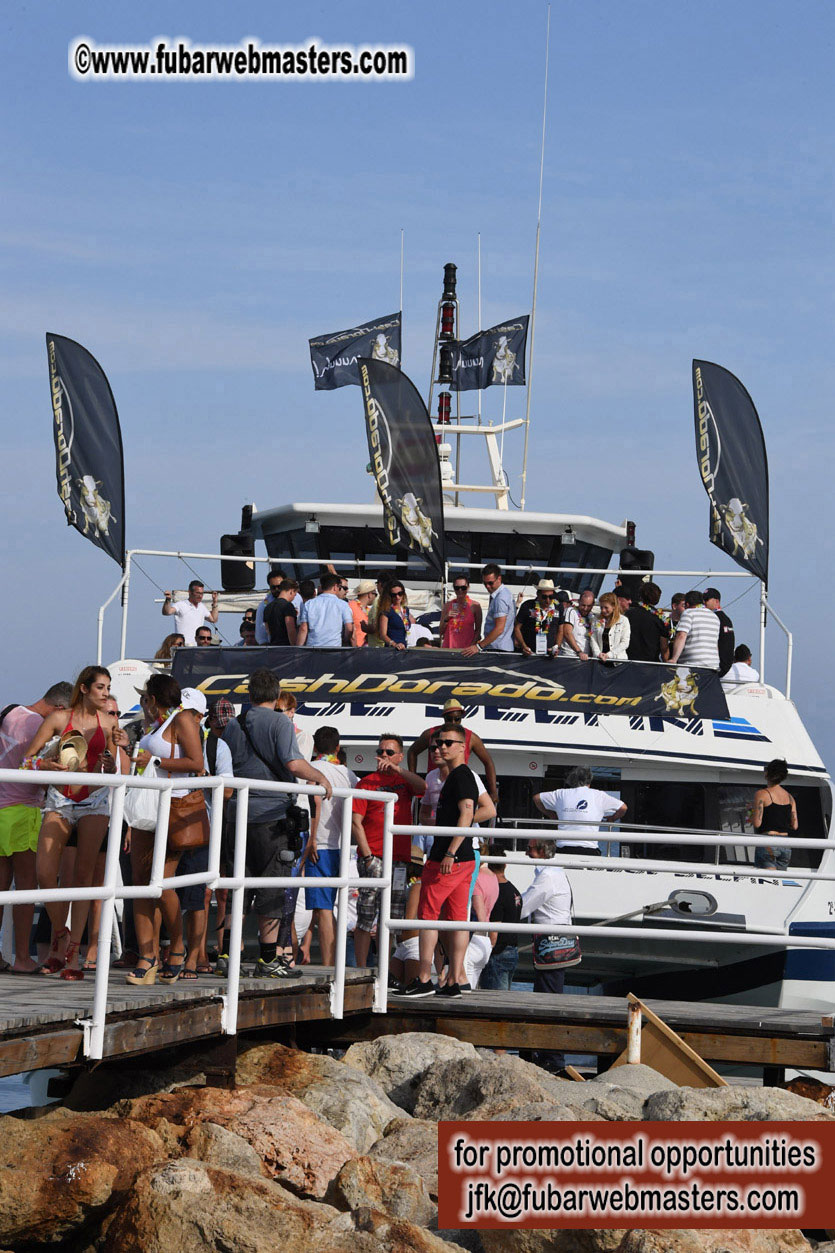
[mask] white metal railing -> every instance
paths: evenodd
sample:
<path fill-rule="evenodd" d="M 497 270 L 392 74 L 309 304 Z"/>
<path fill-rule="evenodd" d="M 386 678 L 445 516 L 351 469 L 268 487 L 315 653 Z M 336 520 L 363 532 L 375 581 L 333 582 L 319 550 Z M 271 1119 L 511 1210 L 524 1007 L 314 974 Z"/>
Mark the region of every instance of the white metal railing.
<path fill-rule="evenodd" d="M 321 785 L 291 784 L 227 776 L 160 778 L 47 771 L 0 770 L 0 783 L 108 788 L 112 794 L 107 838 L 104 879 L 102 886 L 0 890 L 0 905 L 101 900 L 102 910 L 99 931 L 100 957 L 96 965 L 92 1010 L 89 1019 L 82 1019 L 84 1056 L 99 1060 L 103 1055 L 110 973 L 110 953 L 117 901 L 160 897 L 163 891 L 198 884 L 231 892 L 231 928 L 228 975 L 223 1000 L 223 1033 L 236 1034 L 237 1024 L 245 892 L 254 888 L 302 889 L 305 885 L 303 877 L 283 876 L 259 877 L 245 874 L 249 791 L 291 794 L 324 795 Z M 315 878 L 315 886 L 337 888 L 335 965 L 331 989 L 331 1012 L 336 1019 L 343 1016 L 349 888 L 369 888 L 381 894 L 380 918 L 390 914 L 392 844 L 390 832 L 396 794 L 336 787 L 332 793 L 343 801 L 339 876 Z M 211 791 L 212 799 L 207 871 L 163 877 L 171 792 L 182 789 Z M 158 791 L 159 801 L 150 878 L 148 885 L 125 885 L 120 882 L 119 867 L 125 796 L 129 788 Z M 374 800 L 384 803 L 384 845 L 381 879 L 349 878 L 353 798 Z M 224 790 L 230 787 L 237 793 L 233 874 L 220 875 Z M 384 1010 L 387 963 L 379 962 L 374 998 L 374 1010 Z"/>

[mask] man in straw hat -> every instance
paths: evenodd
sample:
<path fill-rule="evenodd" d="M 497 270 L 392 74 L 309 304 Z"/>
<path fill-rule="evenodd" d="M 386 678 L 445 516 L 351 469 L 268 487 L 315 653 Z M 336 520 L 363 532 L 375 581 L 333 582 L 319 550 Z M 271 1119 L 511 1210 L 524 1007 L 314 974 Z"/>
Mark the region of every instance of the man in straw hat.
<path fill-rule="evenodd" d="M 366 646 L 369 631 L 368 614 L 369 609 L 376 597 L 376 585 L 373 579 L 363 579 L 358 582 L 353 598 L 348 602 L 353 618 L 353 633 L 352 642 L 355 647 Z"/>

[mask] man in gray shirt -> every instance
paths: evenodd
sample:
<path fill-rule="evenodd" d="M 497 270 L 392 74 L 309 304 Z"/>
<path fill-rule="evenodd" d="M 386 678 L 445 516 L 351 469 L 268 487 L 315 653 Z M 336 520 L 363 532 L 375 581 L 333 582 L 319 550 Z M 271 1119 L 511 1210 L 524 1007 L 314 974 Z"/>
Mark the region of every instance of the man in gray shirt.
<path fill-rule="evenodd" d="M 280 680 L 270 669 L 258 669 L 250 677 L 248 686 L 251 708 L 227 724 L 223 737 L 231 752 L 235 776 L 275 782 L 293 782 L 297 779 L 321 785 L 329 799 L 333 793 L 330 782 L 304 759 L 297 742 L 292 722 L 275 708 L 280 692 Z M 307 812 L 299 810 L 288 793 L 251 790 L 249 796 L 247 831 L 246 871 L 248 876 L 273 877 L 289 875 L 301 847 L 299 814 Z M 257 978 L 295 978 L 302 972 L 292 966 L 292 914 L 285 889 L 255 890 L 252 907 L 259 919 L 260 954 L 253 973 Z M 234 831 L 237 803 L 237 793 L 230 802 L 230 831 Z"/>
<path fill-rule="evenodd" d="M 491 597 L 484 621 L 484 636 L 472 645 L 461 650 L 462 656 L 473 656 L 477 653 L 486 650 L 514 652 L 514 641 L 513 636 L 515 616 L 515 608 L 511 592 L 504 586 L 501 568 L 496 563 L 490 563 L 482 569 L 482 580 Z"/>

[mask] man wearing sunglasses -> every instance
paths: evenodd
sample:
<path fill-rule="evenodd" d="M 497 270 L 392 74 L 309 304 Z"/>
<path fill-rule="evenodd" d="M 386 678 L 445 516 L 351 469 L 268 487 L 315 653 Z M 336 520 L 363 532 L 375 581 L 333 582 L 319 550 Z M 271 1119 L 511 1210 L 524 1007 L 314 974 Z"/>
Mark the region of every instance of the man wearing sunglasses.
<path fill-rule="evenodd" d="M 359 785 L 364 790 L 394 791 L 398 797 L 393 818 L 396 824 L 409 825 L 412 821 L 412 801 L 415 796 L 422 796 L 427 788 L 424 780 L 403 766 L 404 751 L 403 742 L 399 736 L 386 733 L 379 738 L 376 770 L 362 778 Z M 352 829 L 357 848 L 357 866 L 361 878 L 381 878 L 385 803 L 356 798 L 353 807 Z M 404 918 L 409 888 L 411 860 L 411 838 L 407 835 L 394 836 L 391 905 L 391 917 Z M 354 937 L 356 963 L 358 967 L 366 967 L 373 929 L 378 917 L 380 893 L 372 889 L 359 889 L 357 905 L 357 921 Z"/>
<path fill-rule="evenodd" d="M 515 606 L 510 591 L 504 586 L 502 572 L 497 564 L 489 563 L 482 569 L 482 581 L 490 596 L 489 604 L 484 623 L 484 637 L 477 640 L 470 646 L 461 650 L 461 656 L 474 656 L 485 650 L 508 652 L 514 652 L 514 634 Z"/>
<path fill-rule="evenodd" d="M 426 921 L 437 921 L 445 904 L 446 917 L 453 921 L 466 921 L 469 913 L 469 898 L 475 858 L 472 839 L 469 834 L 479 797 L 478 783 L 464 760 L 464 734 L 460 727 L 444 727 L 436 738 L 440 756 L 449 772 L 440 794 L 436 815 L 436 827 L 460 828 L 460 834 L 435 836 L 424 867 L 417 918 Z M 437 991 L 439 996 L 458 997 L 461 993 L 461 985 L 467 981 L 463 965 L 470 935 L 466 931 L 448 931 L 449 976 L 446 985 Z M 431 981 L 432 960 L 438 937 L 438 930 L 421 930 L 419 939 L 420 967 L 419 977 L 403 991 L 407 996 L 426 996 L 433 992 Z"/>
<path fill-rule="evenodd" d="M 557 642 L 557 635 L 561 620 L 560 605 L 554 583 L 551 579 L 543 578 L 538 582 L 536 598 L 524 601 L 519 607 L 514 628 L 514 640 L 517 647 L 525 656 L 540 655 L 553 651 Z"/>

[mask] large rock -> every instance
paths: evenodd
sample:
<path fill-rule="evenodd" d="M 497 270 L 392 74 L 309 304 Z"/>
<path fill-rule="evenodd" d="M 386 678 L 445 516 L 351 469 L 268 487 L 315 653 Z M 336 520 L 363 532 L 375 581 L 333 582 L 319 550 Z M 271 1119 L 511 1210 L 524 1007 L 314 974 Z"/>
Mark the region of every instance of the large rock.
<path fill-rule="evenodd" d="M 644 1103 L 643 1118 L 648 1121 L 785 1121 L 790 1120 L 833 1121 L 835 1116 L 813 1101 L 780 1089 L 734 1086 L 712 1089 L 683 1088 L 652 1094 Z"/>
<path fill-rule="evenodd" d="M 599 1122 L 607 1121 L 606 1117 L 580 1104 L 576 1106 L 547 1101 L 527 1102 L 511 1096 L 494 1098 L 485 1102 L 466 1117 L 475 1121 Z"/>
<path fill-rule="evenodd" d="M 405 1164 L 364 1156 L 347 1161 L 340 1171 L 328 1195 L 328 1200 L 339 1208 L 354 1210 L 365 1207 L 381 1211 L 392 1217 L 405 1219 L 419 1225 L 428 1226 L 437 1218 L 437 1208 L 430 1197 L 423 1179 L 411 1168 Z"/>
<path fill-rule="evenodd" d="M 807 1253 L 812 1247 L 798 1230 L 745 1230 L 741 1229 L 725 1230 L 716 1229 L 700 1231 L 680 1230 L 634 1231 L 628 1233 L 617 1253 Z"/>
<path fill-rule="evenodd" d="M 562 1105 L 569 1089 L 582 1086 L 571 1081 L 556 1079 L 541 1068 L 509 1054 L 499 1054 L 456 1059 L 438 1064 L 430 1068 L 419 1085 L 414 1110 L 417 1117 L 439 1121 L 475 1116 L 478 1109 L 489 1101 L 504 1101 L 506 1106 L 546 1102 Z"/>
<path fill-rule="evenodd" d="M 478 1056 L 473 1045 L 450 1037 L 426 1032 L 415 1032 L 381 1037 L 372 1041 L 355 1043 L 347 1051 L 344 1058 L 346 1063 L 375 1079 L 393 1102 L 410 1113 L 414 1112 L 418 1085 L 430 1067 L 448 1061 L 467 1059 L 473 1060 Z"/>
<path fill-rule="evenodd" d="M 268 1176 L 304 1196 L 322 1197 L 344 1163 L 355 1154 L 353 1146 L 335 1129 L 289 1093 L 272 1087 L 255 1086 L 233 1090 L 183 1088 L 174 1093 L 139 1098 L 121 1103 L 116 1109 L 177 1140 L 184 1147 L 200 1123 L 209 1122 L 230 1130 L 247 1142 L 257 1153 Z"/>
<path fill-rule="evenodd" d="M 238 1082 L 244 1084 L 266 1084 L 280 1087 L 291 1093 L 343 1134 L 359 1153 L 365 1153 L 393 1120 L 402 1118 L 404 1112 L 389 1099 L 381 1085 L 367 1074 L 329 1056 L 308 1054 L 273 1043 L 249 1049 L 239 1060 L 237 1070 Z"/>
<path fill-rule="evenodd" d="M 226 1171 L 186 1158 L 142 1173 L 133 1190 L 110 1221 L 100 1245 L 100 1253 L 167 1253 L 180 1249 L 195 1253 L 273 1253 L 279 1247 L 282 1253 L 428 1253 L 456 1253 L 456 1249 L 412 1224 L 366 1208 L 343 1214 L 328 1205 L 302 1200 L 272 1181 Z"/>
<path fill-rule="evenodd" d="M 438 1136 L 437 1126 L 433 1121 L 403 1118 L 399 1123 L 390 1124 L 385 1135 L 374 1144 L 369 1152 L 370 1157 L 392 1162 L 399 1162 L 411 1167 L 423 1180 L 431 1198 L 437 1201 L 438 1191 L 438 1165 L 437 1158 Z"/>
<path fill-rule="evenodd" d="M 624 1235 L 623 1229 L 603 1231 L 587 1230 L 521 1229 L 491 1229 L 481 1231 L 484 1253 L 620 1253 L 621 1241 Z"/>
<path fill-rule="evenodd" d="M 246 1139 L 225 1127 L 212 1122 L 205 1121 L 197 1124 L 186 1138 L 187 1155 L 206 1164 L 216 1166 L 239 1173 L 264 1177 L 267 1172 L 258 1153 Z"/>
<path fill-rule="evenodd" d="M 46 1117 L 31 1121 L 8 1117 L 0 1118 L 0 1244 L 25 1242 L 58 1244 L 105 1206 L 128 1191 L 141 1170 L 167 1157 L 161 1138 L 139 1122 L 79 1114 L 70 1116 Z"/>

